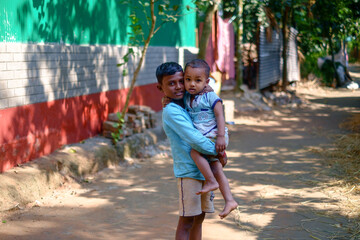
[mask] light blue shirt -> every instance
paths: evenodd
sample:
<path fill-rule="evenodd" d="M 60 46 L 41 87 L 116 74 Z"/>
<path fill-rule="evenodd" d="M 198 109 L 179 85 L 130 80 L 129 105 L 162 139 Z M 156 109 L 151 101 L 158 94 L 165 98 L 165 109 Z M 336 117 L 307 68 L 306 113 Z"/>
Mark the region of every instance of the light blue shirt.
<path fill-rule="evenodd" d="M 204 135 L 211 138 L 216 138 L 217 134 L 217 124 L 215 115 L 214 111 L 215 103 L 222 102 L 221 98 L 214 92 L 208 92 L 201 95 L 196 95 L 194 99 L 191 104 L 191 96 L 187 91 L 184 97 L 185 108 L 189 114 L 192 120 L 195 127 Z M 227 128 L 225 128 L 225 134 L 227 134 Z"/>
<path fill-rule="evenodd" d="M 192 178 L 200 180 L 204 180 L 203 176 L 190 156 L 191 149 L 194 149 L 206 155 L 217 155 L 214 142 L 202 135 L 194 126 L 188 113 L 180 106 L 174 103 L 169 103 L 163 110 L 162 118 L 164 130 L 170 142 L 173 160 L 173 168 L 175 177 L 180 178 Z"/>

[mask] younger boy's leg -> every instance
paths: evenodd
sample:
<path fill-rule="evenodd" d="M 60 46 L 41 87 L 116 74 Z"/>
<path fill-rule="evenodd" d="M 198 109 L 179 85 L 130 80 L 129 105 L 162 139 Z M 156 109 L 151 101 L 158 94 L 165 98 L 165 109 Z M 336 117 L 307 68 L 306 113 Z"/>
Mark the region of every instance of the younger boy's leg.
<path fill-rule="evenodd" d="M 238 204 L 233 197 L 229 184 L 228 180 L 225 175 L 223 171 L 222 164 L 218 161 L 214 161 L 210 163 L 211 168 L 216 179 L 219 184 L 219 188 L 222 195 L 225 201 L 225 205 L 223 210 L 219 215 L 221 219 L 225 218 L 226 216 L 238 206 Z"/>
<path fill-rule="evenodd" d="M 201 190 L 195 194 L 201 195 L 208 192 L 216 190 L 219 186 L 219 185 L 215 178 L 210 166 L 207 160 L 198 152 L 196 150 L 192 149 L 190 154 L 200 171 L 203 175 L 205 179 L 205 182 Z"/>

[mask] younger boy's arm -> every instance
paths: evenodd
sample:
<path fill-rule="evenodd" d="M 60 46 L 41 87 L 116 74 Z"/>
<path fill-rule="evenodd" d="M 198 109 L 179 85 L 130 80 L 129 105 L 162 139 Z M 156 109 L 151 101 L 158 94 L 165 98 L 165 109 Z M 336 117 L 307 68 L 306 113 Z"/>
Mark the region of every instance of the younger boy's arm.
<path fill-rule="evenodd" d="M 225 121 L 223 111 L 223 107 L 221 101 L 219 101 L 215 104 L 214 108 L 214 112 L 216 120 L 218 133 L 217 132 L 216 144 L 216 148 L 217 152 L 221 152 L 225 150 L 226 149 L 225 134 Z"/>
<path fill-rule="evenodd" d="M 202 133 L 197 130 L 194 126 L 190 119 L 184 116 L 184 112 L 177 109 L 178 108 L 172 108 L 170 105 L 166 107 L 172 110 L 163 112 L 164 116 L 164 121 L 166 121 L 167 125 L 175 131 L 179 135 L 181 139 L 187 143 L 194 149 L 201 153 L 208 155 L 218 155 L 215 148 L 215 144 L 209 139 L 202 135 Z"/>

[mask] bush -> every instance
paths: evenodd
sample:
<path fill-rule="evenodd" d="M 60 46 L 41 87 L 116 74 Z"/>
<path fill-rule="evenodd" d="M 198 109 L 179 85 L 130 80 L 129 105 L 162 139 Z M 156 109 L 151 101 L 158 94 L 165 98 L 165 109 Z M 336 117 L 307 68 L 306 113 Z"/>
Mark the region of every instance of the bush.
<path fill-rule="evenodd" d="M 300 68 L 301 74 L 301 78 L 307 78 L 310 73 L 315 74 L 315 76 L 320 77 L 322 76 L 321 73 L 320 69 L 318 68 L 317 59 L 325 54 L 321 53 L 312 53 L 312 54 L 305 56 L 305 59 L 303 63 L 302 62 Z"/>

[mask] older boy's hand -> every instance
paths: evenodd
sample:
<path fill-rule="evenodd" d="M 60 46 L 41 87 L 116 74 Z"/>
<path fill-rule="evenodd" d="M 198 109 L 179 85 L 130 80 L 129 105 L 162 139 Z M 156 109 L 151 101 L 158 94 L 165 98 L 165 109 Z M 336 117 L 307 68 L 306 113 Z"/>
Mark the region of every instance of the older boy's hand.
<path fill-rule="evenodd" d="M 214 91 L 211 86 L 207 85 L 206 85 L 204 89 L 200 92 L 199 91 L 199 95 L 202 95 L 209 92 L 213 92 Z"/>
<path fill-rule="evenodd" d="M 223 168 L 224 166 L 225 168 L 225 164 L 226 165 L 228 160 L 227 155 L 225 151 L 218 153 L 218 158 Z"/>

